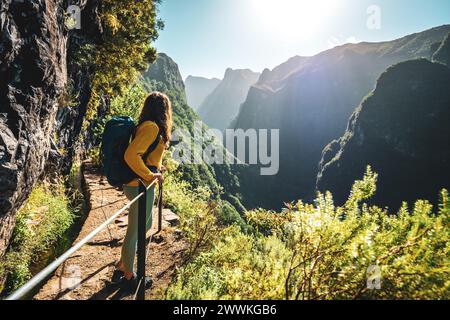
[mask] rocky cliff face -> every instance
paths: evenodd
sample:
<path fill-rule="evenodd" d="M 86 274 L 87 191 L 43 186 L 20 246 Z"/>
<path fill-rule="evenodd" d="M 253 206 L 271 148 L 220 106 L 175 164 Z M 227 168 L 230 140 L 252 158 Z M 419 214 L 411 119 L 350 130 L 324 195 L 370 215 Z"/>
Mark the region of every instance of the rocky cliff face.
<path fill-rule="evenodd" d="M 318 167 L 324 147 L 331 141 L 340 137 L 345 131 L 349 118 L 361 101 L 374 87 L 379 76 L 392 64 L 424 56 L 429 58 L 431 54 L 431 47 L 442 41 L 450 30 L 450 26 L 446 25 L 392 41 L 380 43 L 371 43 L 349 44 L 332 49 L 309 58 L 296 57 L 272 71 L 265 71 L 256 85 L 251 88 L 233 127 L 244 129 L 257 128 L 280 129 L 280 171 L 276 177 L 259 177 L 259 168 L 250 167 L 248 172 L 244 173 L 242 183 L 248 207 L 259 206 L 278 209 L 284 202 L 302 199 L 309 201 L 315 197 L 315 190 Z M 266 184 L 278 186 L 269 195 L 267 192 Z"/>
<path fill-rule="evenodd" d="M 67 37 L 64 28 L 62 1 L 47 0 L 25 1 L 1 0 L 0 25 L 1 30 L 0 47 L 0 110 L 1 115 L 0 122 L 0 255 L 4 252 L 15 222 L 14 213 L 28 197 L 29 193 L 43 171 L 50 148 L 51 135 L 53 131 L 58 105 L 58 100 L 63 91 L 67 81 L 66 62 L 66 53 Z"/>
<path fill-rule="evenodd" d="M 347 131 L 339 141 L 334 141 L 324 150 L 317 185 L 319 190 L 332 192 L 337 203 L 342 205 L 348 196 L 352 183 L 363 176 L 367 165 L 371 165 L 374 170 L 379 173 L 378 191 L 373 201 L 376 205 L 389 206 L 395 210 L 399 208 L 403 200 L 412 202 L 418 199 L 427 199 L 437 203 L 438 194 L 441 189 L 450 187 L 450 175 L 448 169 L 450 162 L 450 126 L 450 69 L 441 64 L 422 59 L 401 63 L 390 68 L 381 76 L 374 91 L 362 104 L 352 116 Z"/>
<path fill-rule="evenodd" d="M 227 69 L 225 73 L 224 78 L 214 91 L 208 96 L 199 108 L 198 112 L 202 120 L 211 128 L 222 130 L 228 128 L 233 119 L 237 116 L 240 106 L 246 99 L 249 88 L 256 83 L 260 75 L 259 73 L 253 72 L 250 70 L 237 70 Z"/>
<path fill-rule="evenodd" d="M 2 0 L 0 12 L 0 80 L 0 157 L 0 256 L 4 253 L 14 226 L 16 212 L 27 198 L 33 187 L 43 173 L 49 170 L 59 170 L 68 171 L 77 151 L 75 147 L 79 140 L 82 124 L 90 94 L 89 67 L 81 67 L 74 62 L 73 52 L 81 45 L 98 38 L 101 33 L 101 26 L 97 12 L 97 1 L 78 0 L 71 3 L 79 5 L 82 10 L 82 30 L 70 31 L 65 29 L 64 13 L 68 2 L 59 0 L 32 0 L 26 1 Z M 65 101 L 68 95 L 76 96 L 75 105 L 68 105 Z"/>
<path fill-rule="evenodd" d="M 158 53 L 158 57 L 154 64 L 151 65 L 147 71 L 143 73 L 143 78 L 149 80 L 163 83 L 165 86 L 171 90 L 174 90 L 182 94 L 182 97 L 185 98 L 185 86 L 178 66 L 175 61 L 164 53 Z"/>
<path fill-rule="evenodd" d="M 188 76 L 185 81 L 187 100 L 188 104 L 196 111 L 204 101 L 217 87 L 220 84 L 221 80 L 215 78 L 211 79 L 200 77 Z"/>

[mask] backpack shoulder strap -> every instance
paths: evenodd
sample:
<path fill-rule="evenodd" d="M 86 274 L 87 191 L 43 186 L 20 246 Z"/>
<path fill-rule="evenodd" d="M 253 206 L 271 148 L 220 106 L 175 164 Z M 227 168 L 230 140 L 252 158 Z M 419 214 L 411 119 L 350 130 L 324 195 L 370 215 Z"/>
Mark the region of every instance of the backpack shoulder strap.
<path fill-rule="evenodd" d="M 145 161 L 152 152 L 156 149 L 159 144 L 161 140 L 161 137 L 160 132 L 159 130 L 157 136 L 155 140 L 149 147 L 142 157 L 144 160 Z M 139 125 L 136 126 L 132 136 L 132 139 L 134 139 L 136 134 L 139 127 Z"/>
<path fill-rule="evenodd" d="M 144 153 L 142 158 L 144 159 L 144 162 L 148 157 L 158 146 L 161 140 L 161 136 L 159 132 L 158 132 L 157 136 L 155 140 L 150 146 L 145 153 Z"/>

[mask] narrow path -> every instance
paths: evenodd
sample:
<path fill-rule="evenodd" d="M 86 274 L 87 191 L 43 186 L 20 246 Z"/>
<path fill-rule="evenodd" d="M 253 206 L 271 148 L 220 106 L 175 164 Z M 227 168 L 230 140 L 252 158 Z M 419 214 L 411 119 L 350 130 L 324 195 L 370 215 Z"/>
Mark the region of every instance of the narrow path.
<path fill-rule="evenodd" d="M 119 287 L 111 285 L 109 281 L 111 277 L 116 261 L 120 258 L 120 250 L 125 234 L 128 221 L 127 213 L 100 233 L 88 244 L 83 247 L 62 265 L 48 281 L 34 298 L 38 300 L 122 300 L 133 299 L 133 296 L 124 294 Z M 146 299 L 162 299 L 165 290 L 174 276 L 176 268 L 181 262 L 183 254 L 187 247 L 187 243 L 182 238 L 176 227 L 179 218 L 168 210 L 163 210 L 163 230 L 150 245 L 150 251 L 147 263 L 147 274 L 152 276 L 154 284 L 146 293 Z M 115 212 L 124 206 L 128 201 L 123 193 L 111 188 L 100 176 L 95 168 L 89 164 L 85 164 L 83 172 L 91 209 L 75 243 L 87 235 Z M 154 223 L 152 228 L 149 232 L 148 236 L 155 232 L 157 225 L 156 210 L 154 210 Z"/>

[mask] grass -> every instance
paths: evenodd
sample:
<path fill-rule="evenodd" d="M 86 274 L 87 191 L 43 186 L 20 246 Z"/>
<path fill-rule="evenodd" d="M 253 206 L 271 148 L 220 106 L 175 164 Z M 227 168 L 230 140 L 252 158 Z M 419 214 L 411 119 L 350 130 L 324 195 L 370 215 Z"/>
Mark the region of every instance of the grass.
<path fill-rule="evenodd" d="M 79 204 L 81 200 L 81 193 L 71 188 L 78 188 L 76 179 L 79 166 L 74 166 L 67 183 L 61 179 L 57 179 L 51 182 L 44 182 L 34 188 L 29 198 L 17 214 L 17 219 L 11 243 L 8 251 L 0 263 L 0 273 L 7 275 L 4 287 L 0 287 L 0 291 L 6 294 L 18 288 L 24 284 L 56 255 L 67 249 L 71 242 L 71 229 L 75 222 L 81 209 Z"/>

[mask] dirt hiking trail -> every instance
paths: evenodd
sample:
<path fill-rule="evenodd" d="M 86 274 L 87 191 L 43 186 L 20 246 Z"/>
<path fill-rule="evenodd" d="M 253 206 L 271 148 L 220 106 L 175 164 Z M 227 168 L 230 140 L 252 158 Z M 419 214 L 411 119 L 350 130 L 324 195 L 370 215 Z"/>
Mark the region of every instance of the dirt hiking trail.
<path fill-rule="evenodd" d="M 120 250 L 126 231 L 128 221 L 127 212 L 113 223 L 78 251 L 56 270 L 54 274 L 47 282 L 33 299 L 44 300 L 129 300 L 134 298 L 133 294 L 126 294 L 117 286 L 113 286 L 110 281 L 116 263 L 120 258 Z M 188 245 L 176 227 L 180 219 L 169 210 L 163 209 L 163 231 L 150 242 L 149 253 L 146 266 L 146 274 L 151 276 L 153 280 L 153 286 L 146 291 L 146 299 L 162 299 L 165 291 L 175 275 L 176 268 L 181 264 L 183 255 Z M 85 193 L 88 197 L 90 209 L 75 243 L 81 240 L 128 202 L 123 193 L 111 188 L 106 181 L 102 179 L 96 168 L 91 163 L 85 163 L 82 168 L 85 184 Z M 157 212 L 156 207 L 153 211 L 153 226 L 147 235 L 147 237 L 156 232 L 157 226 Z"/>

